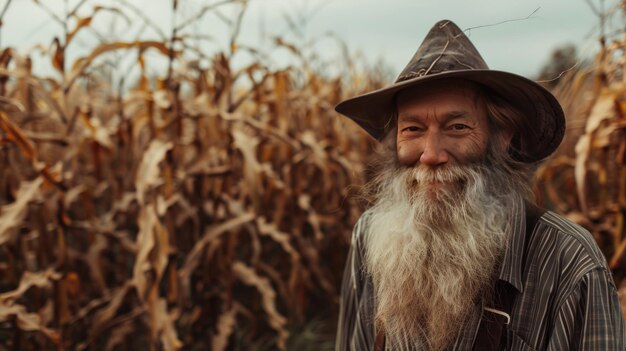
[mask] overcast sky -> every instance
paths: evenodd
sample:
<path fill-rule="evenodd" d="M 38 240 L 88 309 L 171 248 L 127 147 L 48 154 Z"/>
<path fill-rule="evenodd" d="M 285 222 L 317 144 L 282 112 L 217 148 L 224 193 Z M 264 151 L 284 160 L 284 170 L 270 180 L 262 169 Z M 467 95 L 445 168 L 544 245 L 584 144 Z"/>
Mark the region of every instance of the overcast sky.
<path fill-rule="evenodd" d="M 568 43 L 575 43 L 581 53 L 589 55 L 597 51 L 598 19 L 591 6 L 608 8 L 617 1 L 585 0 L 397 0 L 251 0 L 243 19 L 240 43 L 256 47 L 271 44 L 268 35 L 285 35 L 294 40 L 298 37 L 289 30 L 285 16 L 291 16 L 303 32 L 304 38 L 317 38 L 331 31 L 344 40 L 352 51 L 360 50 L 371 63 L 382 58 L 395 74 L 399 73 L 411 57 L 432 25 L 440 19 L 451 19 L 463 29 L 478 27 L 467 32 L 491 68 L 505 70 L 532 77 L 548 59 L 554 47 Z M 49 46 L 54 36 L 63 33 L 63 28 L 31 0 L 14 0 L 4 18 L 1 35 L 2 46 L 12 46 L 23 52 L 38 44 Z M 134 40 L 137 34 L 145 39 L 158 38 L 156 31 L 141 25 L 136 16 L 132 14 L 129 23 L 119 20 L 113 22 L 111 14 L 97 15 L 93 24 L 100 32 L 117 40 Z M 173 21 L 170 0 L 128 0 L 166 33 L 170 32 Z M 208 50 L 226 46 L 228 30 L 216 16 L 207 15 L 190 27 L 195 33 L 212 37 Z M 218 2 L 217 0 L 179 0 L 180 11 L 174 20 L 179 23 L 198 14 L 203 6 Z M 86 31 L 81 33 L 80 42 L 72 45 L 70 55 L 83 55 L 96 37 Z M 80 15 L 89 14 L 95 5 L 124 7 L 119 0 L 89 0 Z M 60 16 L 64 14 L 66 7 L 63 0 L 39 0 Z M 336 42 L 323 40 L 315 48 L 325 55 L 339 51 Z M 236 8 L 222 8 L 227 17 L 236 14 Z M 80 0 L 68 0 L 70 8 Z M 514 21 L 529 16 L 526 20 Z"/>

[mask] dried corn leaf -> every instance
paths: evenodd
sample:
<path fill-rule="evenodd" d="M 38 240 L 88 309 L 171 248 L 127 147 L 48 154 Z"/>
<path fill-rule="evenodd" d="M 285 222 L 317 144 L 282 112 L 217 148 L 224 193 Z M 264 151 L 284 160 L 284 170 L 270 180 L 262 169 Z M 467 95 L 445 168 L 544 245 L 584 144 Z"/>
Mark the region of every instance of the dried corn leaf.
<path fill-rule="evenodd" d="M 163 347 L 164 351 L 175 351 L 181 349 L 183 345 L 179 339 L 176 332 L 175 323 L 177 319 L 175 315 L 168 313 L 166 300 L 159 298 L 153 306 L 151 319 L 153 324 L 157 324 L 154 327 L 155 331 L 159 338 Z"/>
<path fill-rule="evenodd" d="M 39 331 L 45 335 L 57 345 L 60 341 L 60 337 L 57 331 L 48 328 L 43 324 L 39 315 L 34 313 L 28 313 L 25 307 L 21 305 L 0 305 L 0 321 L 6 321 L 11 320 L 15 315 L 18 328 L 24 331 Z"/>
<path fill-rule="evenodd" d="M 72 39 L 81 28 L 88 26 L 91 24 L 93 18 L 94 17 L 91 16 L 87 17 L 79 18 L 76 25 L 71 31 L 67 33 L 66 40 L 66 46 L 70 43 Z"/>
<path fill-rule="evenodd" d="M 236 121 L 244 123 L 258 130 L 261 135 L 266 135 L 275 137 L 289 145 L 292 149 L 297 150 L 301 149 L 300 143 L 294 139 L 286 133 L 272 126 L 254 119 L 248 118 L 250 117 L 239 113 L 228 113 L 222 112 L 220 114 L 223 119 L 229 121 Z"/>
<path fill-rule="evenodd" d="M 41 272 L 33 272 L 25 271 L 22 276 L 18 288 L 12 291 L 0 294 L 0 303 L 4 305 L 11 304 L 15 300 L 21 297 L 26 291 L 32 287 L 47 288 L 51 287 L 52 281 L 60 278 L 60 274 L 51 269 Z"/>
<path fill-rule="evenodd" d="M 91 133 L 90 137 L 95 141 L 101 146 L 107 149 L 113 149 L 114 146 L 106 126 L 102 125 L 99 119 L 93 118 L 89 120 L 89 125 L 92 127 L 88 129 L 92 132 Z"/>
<path fill-rule="evenodd" d="M 587 119 L 585 130 L 586 134 L 592 133 L 602 126 L 603 121 L 610 119 L 615 117 L 616 100 L 619 95 L 620 91 L 624 90 L 624 86 L 617 90 L 617 86 L 613 86 L 612 89 L 606 89 L 601 92 L 596 101 Z"/>
<path fill-rule="evenodd" d="M 248 285 L 255 287 L 262 297 L 262 305 L 268 317 L 268 324 L 277 332 L 278 336 L 277 344 L 279 349 L 284 350 L 285 348 L 285 344 L 289 334 L 285 327 L 288 320 L 276 310 L 276 294 L 268 279 L 257 275 L 254 270 L 240 261 L 236 261 L 232 267 L 233 271 L 239 280 Z"/>
<path fill-rule="evenodd" d="M 136 179 L 137 198 L 140 204 L 144 204 L 146 192 L 151 186 L 155 186 L 160 184 L 159 164 L 165 157 L 167 153 L 174 145 L 170 142 L 164 142 L 158 139 L 154 139 L 150 144 L 147 150 L 144 154 L 138 169 Z"/>
<path fill-rule="evenodd" d="M 230 134 L 234 137 L 233 146 L 241 151 L 244 161 L 244 176 L 249 188 L 249 192 L 253 193 L 260 190 L 258 185 L 263 173 L 263 169 L 256 156 L 256 150 L 259 143 L 259 138 L 247 134 L 239 129 L 235 129 Z"/>
<path fill-rule="evenodd" d="M 136 48 L 143 51 L 149 48 L 153 48 L 169 58 L 171 54 L 175 57 L 179 56 L 179 52 L 170 52 L 165 43 L 157 41 L 136 41 L 134 42 L 122 42 L 104 43 L 92 50 L 88 56 L 76 60 L 68 77 L 68 86 L 71 86 L 78 77 L 83 74 L 85 70 L 96 58 L 105 53 L 117 50 L 123 49 Z"/>
<path fill-rule="evenodd" d="M 307 194 L 303 194 L 298 197 L 298 203 L 299 207 L 308 212 L 308 216 L 307 214 L 307 219 L 312 228 L 314 232 L 315 240 L 319 243 L 323 238 L 323 234 L 321 228 L 321 221 L 317 213 L 311 205 L 311 196 Z"/>
<path fill-rule="evenodd" d="M 21 226 L 23 221 L 26 216 L 28 209 L 28 204 L 41 196 L 39 190 L 43 182 L 43 177 L 39 177 L 31 181 L 25 181 L 21 183 L 16 195 L 16 199 L 13 203 L 0 207 L 0 246 L 12 239 L 12 233 L 15 228 Z"/>
<path fill-rule="evenodd" d="M 576 154 L 576 160 L 574 172 L 577 191 L 581 207 L 584 213 L 588 213 L 587 188 L 586 180 L 589 167 L 589 161 L 590 153 L 593 148 L 593 146 L 597 144 L 595 140 L 598 130 L 604 121 L 615 116 L 615 102 L 616 96 L 610 91 L 605 90 L 598 98 L 591 111 L 590 115 L 587 120 L 585 130 L 585 134 L 581 136 L 576 144 L 575 150 Z"/>
<path fill-rule="evenodd" d="M 63 196 L 63 204 L 65 208 L 69 208 L 79 197 L 81 194 L 87 190 L 86 186 L 81 184 L 68 190 Z"/>
<path fill-rule="evenodd" d="M 211 341 L 211 350 L 216 351 L 223 351 L 227 349 L 228 344 L 228 340 L 233 332 L 236 324 L 236 319 L 237 311 L 234 306 L 222 313 L 218 319 L 217 326 L 217 333 L 213 337 Z"/>
<path fill-rule="evenodd" d="M 133 270 L 133 281 L 140 297 L 145 300 L 146 296 L 146 292 L 151 288 L 158 285 L 162 276 L 168 261 L 168 256 L 170 248 L 169 243 L 169 236 L 167 231 L 159 221 L 154 204 L 150 204 L 142 208 L 138 221 L 139 231 L 136 242 L 139 249 Z M 154 278 L 150 283 L 146 277 L 146 272 L 153 270 L 155 273 Z"/>
<path fill-rule="evenodd" d="M 106 291 L 107 286 L 103 275 L 103 271 L 101 265 L 101 256 L 104 251 L 108 248 L 108 241 L 102 236 L 100 235 L 95 238 L 86 255 L 85 260 L 86 261 L 90 271 L 90 276 L 92 283 L 98 290 L 102 291 Z"/>
<path fill-rule="evenodd" d="M 289 234 L 280 231 L 276 226 L 271 223 L 268 223 L 265 218 L 261 217 L 256 221 L 261 234 L 269 236 L 271 238 L 281 246 L 285 252 L 289 254 L 292 258 L 292 264 L 297 263 L 300 257 L 297 251 L 293 247 L 290 242 L 290 238 Z"/>
<path fill-rule="evenodd" d="M 599 129 L 595 134 L 593 140 L 592 148 L 595 149 L 605 148 L 611 145 L 611 137 L 613 133 L 617 130 L 617 126 L 613 124 L 608 126 L 604 128 Z"/>
<path fill-rule="evenodd" d="M 23 130 L 10 120 L 7 114 L 3 112 L 0 112 L 0 128 L 7 134 L 7 138 L 12 141 L 16 143 L 25 158 L 31 162 L 36 160 L 36 150 L 33 143 L 26 135 Z"/>
<path fill-rule="evenodd" d="M 137 200 L 136 194 L 131 192 L 125 192 L 121 197 L 121 198 L 115 201 L 112 207 L 111 213 L 108 214 L 108 217 L 112 217 L 118 212 L 123 213 L 130 210 L 129 208 L 133 202 Z"/>
<path fill-rule="evenodd" d="M 581 208 L 584 213 L 588 213 L 586 187 L 586 180 L 591 141 L 591 135 L 582 135 L 578 141 L 575 148 L 576 154 L 576 159 L 574 172 L 578 197 L 581 205 Z"/>
<path fill-rule="evenodd" d="M 54 54 L 52 57 L 52 63 L 53 67 L 57 69 L 59 72 L 63 73 L 65 70 L 65 49 L 64 45 L 61 44 L 59 39 L 55 36 L 53 43 L 55 50 L 54 49 Z"/>
<path fill-rule="evenodd" d="M 134 326 L 131 320 L 126 320 L 114 329 L 112 330 L 111 335 L 108 339 L 105 347 L 105 351 L 119 350 L 123 344 L 123 342 L 133 334 L 134 330 Z"/>
<path fill-rule="evenodd" d="M 109 325 L 111 321 L 115 316 L 122 305 L 130 288 L 130 284 L 127 284 L 109 293 L 111 295 L 106 299 L 110 299 L 108 305 L 103 309 L 95 313 L 92 319 L 92 325 L 89 331 L 89 338 L 92 340 L 100 335 Z"/>
<path fill-rule="evenodd" d="M 189 294 L 189 276 L 195 269 L 199 263 L 200 259 L 210 243 L 213 241 L 218 239 L 224 233 L 237 228 L 255 219 L 255 215 L 252 213 L 245 213 L 237 217 L 233 218 L 218 225 L 213 226 L 206 230 L 203 236 L 194 246 L 188 255 L 183 266 L 179 271 L 183 286 L 186 287 L 187 294 Z"/>
<path fill-rule="evenodd" d="M 318 166 L 323 169 L 326 168 L 328 160 L 327 159 L 327 154 L 323 147 L 318 140 L 317 141 L 315 135 L 312 131 L 308 130 L 303 132 L 300 139 L 302 143 L 309 147 L 312 151 L 314 156 L 313 161 Z"/>
<path fill-rule="evenodd" d="M 171 250 L 169 234 L 167 230 L 158 220 L 156 212 L 155 210 L 153 214 L 157 220 L 154 227 L 155 246 L 151 256 L 152 265 L 156 273 L 156 284 L 158 285 L 163 276 L 168 263 L 169 257 Z"/>
<path fill-rule="evenodd" d="M 155 92 L 154 91 L 153 96 L 154 102 L 157 107 L 161 109 L 169 109 L 172 105 L 172 103 L 170 95 L 168 91 L 164 90 L 159 90 Z"/>

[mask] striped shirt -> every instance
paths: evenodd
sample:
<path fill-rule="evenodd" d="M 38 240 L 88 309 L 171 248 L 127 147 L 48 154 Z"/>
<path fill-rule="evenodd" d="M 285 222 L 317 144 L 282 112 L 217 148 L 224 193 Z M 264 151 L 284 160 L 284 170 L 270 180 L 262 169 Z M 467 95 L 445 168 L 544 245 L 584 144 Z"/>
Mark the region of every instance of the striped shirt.
<path fill-rule="evenodd" d="M 511 320 L 507 330 L 509 350 L 583 350 L 626 351 L 625 326 L 615 286 L 604 256 L 587 230 L 552 212 L 545 212 L 538 220 L 528 240 L 526 233 L 526 212 L 524 206 L 519 206 L 507 248 L 500 266 L 499 280 L 505 284 L 510 284 L 515 294 L 511 311 Z M 375 306 L 373 283 L 364 268 L 364 235 L 368 217 L 366 212 L 359 220 L 354 228 L 351 247 L 344 272 L 336 346 L 336 351 L 351 350 L 374 350 L 375 334 L 373 319 Z M 475 339 L 485 306 L 476 305 L 450 350 L 471 350 Z M 420 346 L 411 346 L 416 350 L 420 350 Z M 526 258 L 522 257 L 526 249 Z"/>

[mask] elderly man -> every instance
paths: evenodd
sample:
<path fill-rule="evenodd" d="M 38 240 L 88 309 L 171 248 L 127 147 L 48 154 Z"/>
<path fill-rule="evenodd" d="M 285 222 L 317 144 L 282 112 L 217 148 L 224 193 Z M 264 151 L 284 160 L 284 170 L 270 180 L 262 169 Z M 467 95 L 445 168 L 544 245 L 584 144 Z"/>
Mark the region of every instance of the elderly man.
<path fill-rule="evenodd" d="M 344 101 L 336 107 L 337 111 L 351 118 L 382 143 L 378 175 L 366 187 L 373 198 L 372 207 L 362 215 L 355 227 L 344 276 L 336 350 L 626 350 L 624 322 L 613 280 L 604 258 L 588 231 L 556 214 L 539 209 L 533 203 L 529 179 L 538 162 L 551 154 L 561 142 L 565 127 L 563 112 L 557 101 L 549 92 L 530 80 L 510 73 L 490 70 L 470 41 L 454 23 L 442 20 L 432 28 L 417 52 L 392 86 Z"/>

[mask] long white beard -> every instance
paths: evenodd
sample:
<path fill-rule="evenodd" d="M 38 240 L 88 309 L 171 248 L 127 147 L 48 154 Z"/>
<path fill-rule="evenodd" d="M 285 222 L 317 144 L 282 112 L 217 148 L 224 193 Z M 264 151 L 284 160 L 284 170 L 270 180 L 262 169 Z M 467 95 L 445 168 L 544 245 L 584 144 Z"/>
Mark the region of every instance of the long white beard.
<path fill-rule="evenodd" d="M 367 234 L 366 266 L 374 282 L 376 297 L 376 324 L 384 329 L 388 345 L 397 350 L 411 349 L 418 345 L 431 350 L 441 350 L 450 344 L 458 334 L 477 300 L 490 292 L 494 280 L 495 268 L 506 247 L 507 235 L 513 211 L 522 201 L 523 196 L 517 190 L 513 180 L 502 171 L 474 164 L 433 170 L 424 167 L 408 168 L 391 167 L 382 174 L 376 201 L 370 212 Z M 432 187 L 430 181 L 446 182 L 445 186 Z"/>

